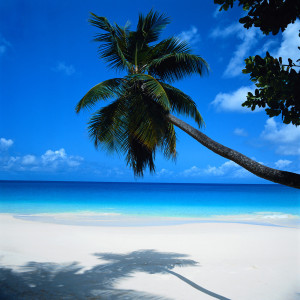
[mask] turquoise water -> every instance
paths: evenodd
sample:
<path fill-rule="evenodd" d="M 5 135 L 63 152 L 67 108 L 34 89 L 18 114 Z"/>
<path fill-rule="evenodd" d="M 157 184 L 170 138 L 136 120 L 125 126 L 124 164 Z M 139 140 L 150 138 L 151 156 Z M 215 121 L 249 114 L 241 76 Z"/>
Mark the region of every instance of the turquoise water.
<path fill-rule="evenodd" d="M 164 183 L 160 184 L 150 183 L 102 183 L 80 182 L 44 182 L 10 181 L 0 181 L 0 213 L 27 214 L 85 212 L 105 213 L 144 216 L 189 217 L 209 217 L 219 215 L 234 215 L 264 213 L 279 213 L 300 216 L 300 191 L 295 189 L 273 184 L 265 185 L 204 184 L 174 184 Z"/>

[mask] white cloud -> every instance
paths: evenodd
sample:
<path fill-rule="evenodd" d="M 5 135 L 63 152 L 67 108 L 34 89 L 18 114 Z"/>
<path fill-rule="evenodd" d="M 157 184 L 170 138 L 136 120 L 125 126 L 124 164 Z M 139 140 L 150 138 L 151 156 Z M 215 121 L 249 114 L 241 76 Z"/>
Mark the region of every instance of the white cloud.
<path fill-rule="evenodd" d="M 244 67 L 244 60 L 250 53 L 251 48 L 253 48 L 258 41 L 263 35 L 258 28 L 253 27 L 247 30 L 243 26 L 242 24 L 238 23 L 234 23 L 227 27 L 221 29 L 218 27 L 213 30 L 210 37 L 217 38 L 226 38 L 230 36 L 235 35 L 241 42 L 236 48 L 234 52 L 232 57 L 229 62 L 224 73 L 224 77 L 234 77 L 238 75 L 242 74 L 242 70 Z"/>
<path fill-rule="evenodd" d="M 300 148 L 298 144 L 298 146 L 294 145 L 282 145 L 278 146 L 278 147 L 276 152 L 283 155 L 299 155 L 300 157 Z"/>
<path fill-rule="evenodd" d="M 56 160 L 62 159 L 62 160 L 66 158 L 66 153 L 64 149 L 62 147 L 60 150 L 52 151 L 53 150 L 48 150 L 41 156 L 42 160 L 43 163 L 46 164 L 50 162 L 52 162 Z"/>
<path fill-rule="evenodd" d="M 241 42 L 237 46 L 228 64 L 224 73 L 224 77 L 234 77 L 243 73 L 240 71 L 245 67 L 244 59 L 251 55 L 255 55 L 249 51 L 254 48 L 259 40 L 263 38 L 264 36 L 258 28 L 252 27 L 248 30 L 244 28 L 242 24 L 238 23 L 235 23 L 222 29 L 218 27 L 213 30 L 210 36 L 214 38 L 226 38 L 235 35 Z M 266 42 L 263 45 L 260 49 L 256 49 L 256 53 L 264 56 L 266 51 L 270 52 L 273 57 L 282 57 L 285 64 L 288 63 L 288 58 L 291 58 L 295 63 L 299 57 L 299 51 L 298 47 L 300 46 L 298 35 L 300 26 L 300 21 L 296 20 L 294 24 L 289 24 L 286 30 L 282 34 L 282 39 L 280 45 L 277 49 L 274 49 L 275 44 L 277 43 L 275 39 L 270 39 Z"/>
<path fill-rule="evenodd" d="M 219 166 L 208 166 L 204 173 L 215 176 L 225 176 L 235 178 L 243 178 L 247 177 L 252 176 L 252 173 L 248 171 L 234 162 L 229 160 Z M 264 164 L 265 163 L 259 162 L 260 164 Z"/>
<path fill-rule="evenodd" d="M 13 168 L 13 167 L 19 163 L 20 159 L 20 157 L 18 156 L 11 156 L 9 157 L 1 158 L 1 166 L 4 170 L 8 170 Z"/>
<path fill-rule="evenodd" d="M 191 26 L 191 29 L 186 31 L 181 32 L 178 36 L 179 39 L 183 41 L 185 41 L 192 45 L 193 44 L 195 44 L 200 41 L 200 33 L 199 35 L 198 30 L 195 26 Z"/>
<path fill-rule="evenodd" d="M 5 150 L 12 146 L 13 144 L 13 140 L 9 139 L 1 138 L 0 141 L 0 150 Z"/>
<path fill-rule="evenodd" d="M 234 134 L 238 136 L 245 136 L 243 137 L 248 136 L 248 133 L 245 129 L 241 128 L 237 128 L 234 130 Z"/>
<path fill-rule="evenodd" d="M 67 65 L 63 62 L 59 62 L 55 68 L 53 68 L 53 71 L 60 72 L 61 72 L 69 76 L 75 73 L 75 69 L 73 65 Z"/>
<path fill-rule="evenodd" d="M 299 142 L 299 147 L 300 145 L 300 127 L 297 127 L 291 124 L 286 125 L 284 124 L 279 124 L 273 119 L 275 118 L 271 118 L 266 121 L 266 122 L 264 130 L 262 133 L 262 137 L 266 140 L 271 141 L 277 143 L 288 143 Z"/>
<path fill-rule="evenodd" d="M 71 167 L 75 167 L 79 166 L 81 161 L 84 160 L 80 157 L 76 156 L 68 156 L 64 148 L 55 151 L 49 150 L 47 150 L 41 157 L 41 161 L 43 165 L 46 165 L 50 167 L 55 169 L 63 165 Z"/>
<path fill-rule="evenodd" d="M 278 124 L 273 118 L 269 118 L 266 122 L 264 129 L 260 137 L 267 141 L 268 141 L 277 146 L 276 152 L 283 155 L 300 155 L 300 127 L 293 126 L 292 124 L 284 125 L 286 124 Z"/>
<path fill-rule="evenodd" d="M 182 174 L 182 175 L 186 177 L 195 176 L 199 176 L 203 174 L 203 170 L 197 167 L 198 166 L 194 166 L 190 168 L 183 171 Z"/>
<path fill-rule="evenodd" d="M 37 163 L 37 160 L 35 156 L 33 155 L 25 155 L 22 159 L 22 165 L 32 165 Z"/>
<path fill-rule="evenodd" d="M 30 154 L 22 156 L 18 156 L 6 155 L 0 157 L 0 169 L 15 171 L 38 171 L 45 172 L 60 171 L 65 171 L 77 167 L 82 163 L 83 159 L 82 157 L 69 155 L 66 152 L 62 147 L 61 149 L 53 151 L 54 150 L 48 150 L 42 155 L 37 157 L 37 156 Z M 5 144 L 11 144 L 10 142 Z"/>
<path fill-rule="evenodd" d="M 242 108 L 242 103 L 246 101 L 248 92 L 250 92 L 254 93 L 255 88 L 253 87 L 255 86 L 242 86 L 244 87 L 240 87 L 238 90 L 231 92 L 233 93 L 218 93 L 214 100 L 213 100 L 211 104 L 215 106 L 215 108 L 219 111 L 226 111 L 245 112 L 252 112 L 249 108 L 243 107 Z M 257 112 L 261 110 L 262 109 L 257 109 L 253 112 Z"/>
<path fill-rule="evenodd" d="M 284 32 L 283 31 L 281 44 L 279 48 L 271 53 L 274 57 L 282 57 L 283 59 L 283 63 L 288 63 L 288 58 L 292 59 L 295 64 L 296 60 L 300 58 L 299 54 L 299 50 L 298 48 L 300 45 L 298 35 L 299 34 L 300 22 L 299 20 L 296 20 L 294 24 L 289 24 L 285 31 Z"/>
<path fill-rule="evenodd" d="M 227 37 L 242 31 L 243 26 L 239 23 L 234 23 L 226 27 L 221 29 L 218 27 L 213 30 L 210 35 L 211 37 L 216 38 L 227 38 Z"/>
<path fill-rule="evenodd" d="M 206 174 L 217 175 L 224 175 L 224 173 L 220 168 L 219 166 L 219 168 L 214 166 L 208 166 L 206 170 L 204 170 Z"/>
<path fill-rule="evenodd" d="M 185 176 L 185 177 L 208 176 L 206 175 L 213 176 L 227 176 L 235 178 L 242 178 L 248 176 L 249 176 L 250 173 L 246 170 L 239 166 L 239 165 L 232 161 L 229 160 L 219 166 L 212 166 L 208 165 L 206 169 L 202 169 L 196 166 L 194 166 L 182 172 L 181 175 Z"/>
<path fill-rule="evenodd" d="M 280 169 L 284 168 L 288 166 L 293 162 L 289 160 L 283 160 L 282 159 L 278 160 L 276 163 L 275 161 L 275 166 Z"/>
<path fill-rule="evenodd" d="M 206 174 L 217 175 L 217 176 L 222 175 L 224 175 L 229 172 L 233 170 L 233 169 L 240 168 L 239 165 L 238 165 L 232 161 L 226 161 L 226 162 L 222 164 L 222 165 L 218 167 L 212 166 L 208 166 L 206 170 L 205 171 Z"/>
<path fill-rule="evenodd" d="M 259 34 L 259 30 L 257 28 L 253 28 L 246 30 L 243 27 L 244 34 L 238 34 L 238 37 L 242 40 L 242 44 L 238 45 L 236 51 L 235 51 L 233 56 L 230 60 L 224 73 L 225 77 L 234 77 L 238 75 L 242 74 L 242 69 L 243 71 L 245 65 L 244 61 L 247 56 L 249 55 L 249 51 L 257 42 Z"/>

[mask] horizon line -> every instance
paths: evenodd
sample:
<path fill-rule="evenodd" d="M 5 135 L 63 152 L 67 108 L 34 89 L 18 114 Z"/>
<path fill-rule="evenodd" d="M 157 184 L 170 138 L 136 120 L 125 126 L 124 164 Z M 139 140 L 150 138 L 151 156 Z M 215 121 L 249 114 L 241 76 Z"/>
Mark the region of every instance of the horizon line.
<path fill-rule="evenodd" d="M 70 180 L 25 180 L 19 179 L 21 180 L 16 180 L 0 179 L 0 182 L 34 182 L 39 183 L 37 182 L 54 183 L 104 183 L 111 184 L 115 183 L 128 184 L 181 184 L 202 185 L 278 185 L 282 186 L 280 184 L 272 183 L 209 183 L 201 182 L 197 183 L 193 182 L 143 182 L 123 181 L 90 181 Z"/>

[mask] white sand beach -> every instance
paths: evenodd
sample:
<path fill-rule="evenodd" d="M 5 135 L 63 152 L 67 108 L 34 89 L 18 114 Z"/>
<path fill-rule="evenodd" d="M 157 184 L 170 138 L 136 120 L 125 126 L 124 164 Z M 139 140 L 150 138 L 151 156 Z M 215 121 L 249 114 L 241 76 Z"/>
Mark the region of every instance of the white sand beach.
<path fill-rule="evenodd" d="M 190 299 L 291 300 L 300 299 L 300 262 L 299 229 L 293 228 L 232 223 L 199 223 L 161 226 L 83 226 L 58 224 L 18 219 L 8 214 L 0 214 L 0 258 L 1 270 L 0 277 L 1 291 L 6 299 L 18 294 L 21 299 L 83 299 Z"/>

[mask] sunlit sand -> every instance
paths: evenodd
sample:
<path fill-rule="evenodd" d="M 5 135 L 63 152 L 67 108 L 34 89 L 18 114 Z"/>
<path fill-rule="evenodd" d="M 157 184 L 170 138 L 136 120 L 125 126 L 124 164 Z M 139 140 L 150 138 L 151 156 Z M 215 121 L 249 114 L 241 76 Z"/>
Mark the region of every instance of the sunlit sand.
<path fill-rule="evenodd" d="M 96 298 L 107 299 L 249 299 L 295 300 L 299 296 L 299 229 L 290 227 L 268 226 L 234 223 L 195 223 L 175 225 L 139 226 L 96 226 L 69 225 L 19 219 L 8 214 L 0 214 L 1 281 L 5 279 L 6 295 L 11 296 L 21 295 L 27 299 L 59 299 L 59 297 L 72 297 L 76 299 Z"/>

